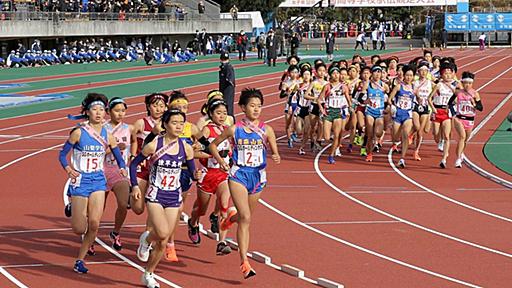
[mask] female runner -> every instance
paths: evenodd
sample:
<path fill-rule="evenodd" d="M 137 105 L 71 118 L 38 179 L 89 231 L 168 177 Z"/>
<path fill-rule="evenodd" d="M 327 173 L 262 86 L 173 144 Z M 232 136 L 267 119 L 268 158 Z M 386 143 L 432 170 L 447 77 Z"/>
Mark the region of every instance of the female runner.
<path fill-rule="evenodd" d="M 434 87 L 434 82 L 428 79 L 429 71 L 429 66 L 428 62 L 421 62 L 418 66 L 418 79 L 414 81 L 414 92 L 416 96 L 415 105 L 413 112 L 413 129 L 416 133 L 416 142 L 414 154 L 414 159 L 420 162 L 421 158 L 419 152 L 423 139 L 423 135 L 428 133 L 430 129 L 430 111 L 428 101 L 428 99 Z"/>
<path fill-rule="evenodd" d="M 371 75 L 370 82 L 367 86 L 367 98 L 365 102 L 366 106 L 365 116 L 366 122 L 366 129 L 365 131 L 367 139 L 367 149 L 368 153 L 366 157 L 367 162 L 373 162 L 373 149 L 377 141 L 382 137 L 384 125 L 384 121 L 383 117 L 385 105 L 389 91 L 389 86 L 381 80 L 382 74 L 382 68 L 379 66 L 373 66 L 371 69 Z M 361 99 L 362 101 L 366 99 Z"/>

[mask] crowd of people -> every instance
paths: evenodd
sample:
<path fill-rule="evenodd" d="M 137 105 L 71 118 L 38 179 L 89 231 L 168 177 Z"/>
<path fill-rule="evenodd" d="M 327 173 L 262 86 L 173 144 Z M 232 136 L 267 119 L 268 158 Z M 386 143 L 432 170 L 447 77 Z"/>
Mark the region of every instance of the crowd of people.
<path fill-rule="evenodd" d="M 102 94 L 89 93 L 82 103 L 81 114 L 68 118 L 85 121 L 74 128 L 60 153 L 59 160 L 71 180 L 68 195 L 71 199 L 65 210 L 66 216 L 70 217 L 74 233 L 84 236 L 73 270 L 78 273 L 88 273 L 84 258 L 95 253 L 93 244 L 104 207 L 105 191 L 113 191 L 118 203 L 114 228 L 109 235 L 114 249 L 122 250 L 121 234 L 129 203 L 132 211 L 138 215 L 148 210 L 147 229 L 140 235 L 137 257 L 148 264 L 142 276 L 142 283 L 149 288 L 159 287 L 154 272 L 162 257 L 170 261 L 178 261 L 174 241 L 178 220 L 193 183 L 197 181 L 197 195 L 187 223 L 189 240 L 198 246 L 201 241 L 199 227 L 200 217 L 207 215 L 208 204 L 215 195 L 215 209 L 208 217 L 211 231 L 220 235 L 216 250 L 217 256 L 232 253 L 225 236 L 236 222 L 242 275 L 245 279 L 256 275 L 247 258 L 251 214 L 265 186 L 267 155 L 276 163 L 281 162 L 273 128 L 261 120 L 264 97 L 260 90 L 247 88 L 241 92 L 238 103 L 245 115 L 237 123 L 233 117 L 233 106 L 218 89 L 210 91 L 201 110 L 202 116 L 195 124 L 187 121 L 189 102 L 184 92 L 154 93 L 144 98 L 148 115 L 131 124 L 123 122 L 128 106 L 123 99 L 116 97 L 109 100 Z M 464 71 L 460 80 L 456 76 L 457 66 L 454 58 L 434 56 L 431 51 L 425 50 L 423 55 L 403 64 L 396 55 L 385 58 L 375 54 L 368 63 L 360 55 L 354 55 L 351 60 L 302 62 L 296 55 L 287 58 L 288 67 L 282 76 L 279 86 L 280 98 L 285 100 L 285 128 L 289 150 L 298 145 L 297 154 L 317 153 L 330 144 L 327 161 L 331 165 L 345 153 L 357 152 L 369 163 L 373 162 L 373 155 L 384 151 L 384 134 L 389 133 L 391 139 L 390 152 L 400 154 L 399 167 L 405 169 L 407 155 L 410 150 L 414 161 L 421 161 L 421 146 L 425 135 L 431 131 L 441 153 L 439 167 L 446 169 L 453 129 L 458 134 L 455 167 L 462 168 L 462 155 L 477 112 L 483 110 L 483 103 L 473 85 L 475 74 Z M 221 62 L 226 66 L 229 56 L 225 51 L 221 56 Z M 70 164 L 66 156 L 72 151 L 73 155 Z"/>

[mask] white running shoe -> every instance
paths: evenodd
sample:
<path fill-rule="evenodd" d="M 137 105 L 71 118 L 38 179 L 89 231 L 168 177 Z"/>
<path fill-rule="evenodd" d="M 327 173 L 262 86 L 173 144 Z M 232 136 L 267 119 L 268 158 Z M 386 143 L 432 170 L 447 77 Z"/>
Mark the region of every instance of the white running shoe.
<path fill-rule="evenodd" d="M 463 159 L 459 158 L 455 161 L 455 167 L 458 168 L 462 168 L 462 160 Z"/>
<path fill-rule="evenodd" d="M 340 147 L 338 147 L 335 151 L 335 156 L 337 157 L 341 157 L 342 155 Z"/>
<path fill-rule="evenodd" d="M 156 281 L 154 277 L 154 273 L 152 273 L 145 271 L 142 276 L 141 281 L 143 285 L 148 288 L 158 288 L 160 287 L 158 282 Z"/>
<path fill-rule="evenodd" d="M 440 140 L 440 142 L 438 144 L 438 151 L 443 152 L 444 150 L 444 140 Z"/>
<path fill-rule="evenodd" d="M 400 159 L 398 163 L 398 166 L 401 168 L 405 168 L 405 160 L 404 159 Z"/>
<path fill-rule="evenodd" d="M 440 164 L 439 164 L 441 168 L 445 169 L 447 167 L 446 164 L 446 160 L 441 160 Z"/>
<path fill-rule="evenodd" d="M 147 262 L 149 258 L 151 246 L 146 240 L 150 232 L 148 231 L 144 231 L 146 232 L 142 233 L 139 239 L 139 245 L 137 249 L 137 256 L 139 260 L 143 262 Z"/>

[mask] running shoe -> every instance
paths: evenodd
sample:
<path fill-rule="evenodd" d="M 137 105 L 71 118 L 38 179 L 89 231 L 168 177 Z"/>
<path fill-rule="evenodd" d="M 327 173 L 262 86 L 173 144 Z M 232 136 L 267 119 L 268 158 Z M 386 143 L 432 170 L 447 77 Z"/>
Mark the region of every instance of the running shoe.
<path fill-rule="evenodd" d="M 360 135 L 356 135 L 353 142 L 354 142 L 355 145 L 361 146 L 363 142 L 363 137 Z"/>
<path fill-rule="evenodd" d="M 235 222 L 233 222 L 232 223 L 231 218 L 237 214 L 237 211 L 235 207 L 229 207 L 227 211 L 227 217 L 221 221 L 220 226 L 220 230 L 222 231 L 229 230 L 231 227 Z"/>
<path fill-rule="evenodd" d="M 288 146 L 289 148 L 293 148 L 293 141 L 290 137 L 290 139 L 288 139 Z"/>
<path fill-rule="evenodd" d="M 414 151 L 414 159 L 417 161 L 421 161 L 422 159 L 420 156 L 418 151 Z"/>
<path fill-rule="evenodd" d="M 139 260 L 143 262 L 147 262 L 149 258 L 150 254 L 151 246 L 147 241 L 147 237 L 148 237 L 150 233 L 149 231 L 144 231 L 139 238 L 139 245 L 137 249 L 137 256 Z"/>
<path fill-rule="evenodd" d="M 71 202 L 69 202 L 69 203 L 65 205 L 65 207 L 64 212 L 66 217 L 70 218 L 72 215 Z"/>
<path fill-rule="evenodd" d="M 191 219 L 189 219 L 187 223 L 188 223 L 188 236 L 190 240 L 193 244 L 200 244 L 201 240 L 199 231 L 199 227 L 197 225 L 196 227 L 192 226 L 191 221 Z"/>
<path fill-rule="evenodd" d="M 220 256 L 223 255 L 227 255 L 231 253 L 232 251 L 232 249 L 225 243 L 227 242 L 222 241 L 217 244 L 216 253 L 216 255 Z"/>
<path fill-rule="evenodd" d="M 335 161 L 334 156 L 330 156 L 332 155 L 328 156 L 328 163 L 331 164 L 335 164 Z"/>
<path fill-rule="evenodd" d="M 315 144 L 312 140 L 310 143 L 310 148 L 314 153 L 315 149 Z"/>
<path fill-rule="evenodd" d="M 213 213 L 211 213 L 209 217 L 210 222 L 211 224 L 211 228 L 210 230 L 214 233 L 219 233 L 219 217 Z"/>
<path fill-rule="evenodd" d="M 373 160 L 373 155 L 374 154 L 370 153 L 366 156 L 366 162 L 372 162 Z"/>
<path fill-rule="evenodd" d="M 380 152 L 380 148 L 378 144 L 376 145 L 375 145 L 372 152 L 379 153 Z"/>
<path fill-rule="evenodd" d="M 459 158 L 455 161 L 455 167 L 458 168 L 462 168 L 462 160 L 463 159 Z"/>
<path fill-rule="evenodd" d="M 347 148 L 347 153 L 352 153 L 353 149 L 353 145 L 354 144 L 350 143 Z"/>
<path fill-rule="evenodd" d="M 363 147 L 362 146 L 360 153 L 361 156 L 367 156 L 367 149 Z"/>
<path fill-rule="evenodd" d="M 342 156 L 341 149 L 339 146 L 337 149 L 336 147 L 335 154 L 336 157 L 341 157 Z"/>
<path fill-rule="evenodd" d="M 444 150 L 444 140 L 441 140 L 438 144 L 438 151 L 443 152 Z"/>
<path fill-rule="evenodd" d="M 240 269 L 244 276 L 244 279 L 247 279 L 251 277 L 256 275 L 256 273 L 252 268 L 248 261 L 245 261 L 241 264 Z"/>
<path fill-rule="evenodd" d="M 76 260 L 75 264 L 74 265 L 73 270 L 77 273 L 81 274 L 85 274 L 89 271 L 88 270 L 85 266 L 85 264 L 83 260 Z"/>
<path fill-rule="evenodd" d="M 410 134 L 408 137 L 408 144 L 411 145 L 412 145 L 412 144 L 414 140 L 414 134 Z"/>
<path fill-rule="evenodd" d="M 92 256 L 96 255 L 94 245 L 91 245 L 88 250 L 87 253 L 87 255 Z"/>
<path fill-rule="evenodd" d="M 401 168 L 405 168 L 405 160 L 404 159 L 400 159 L 397 165 L 398 166 Z"/>
<path fill-rule="evenodd" d="M 141 281 L 144 286 L 148 288 L 158 288 L 160 287 L 159 283 L 155 280 L 154 275 L 154 273 L 149 272 L 145 271 L 142 276 Z"/>
<path fill-rule="evenodd" d="M 112 246 L 115 250 L 120 251 L 122 250 L 122 244 L 120 240 L 120 235 L 117 233 L 113 231 L 109 234 L 110 239 L 112 243 Z"/>
<path fill-rule="evenodd" d="M 440 164 L 438 165 L 442 168 L 445 169 L 447 167 L 446 164 L 446 160 L 441 160 Z"/>
<path fill-rule="evenodd" d="M 320 143 L 317 142 L 313 145 L 315 145 L 315 149 L 318 151 L 321 151 L 322 149 L 322 147 Z"/>
<path fill-rule="evenodd" d="M 397 144 L 393 144 L 391 149 L 392 153 L 396 153 L 395 154 L 401 153 L 400 149 L 398 148 Z"/>
<path fill-rule="evenodd" d="M 179 262 L 179 259 L 178 259 L 174 244 L 169 244 L 169 242 L 166 246 L 165 254 L 165 258 L 167 261 L 174 262 Z"/>
<path fill-rule="evenodd" d="M 306 153 L 304 149 L 302 148 L 300 148 L 298 154 L 301 155 L 305 155 Z"/>
<path fill-rule="evenodd" d="M 299 140 L 297 135 L 294 131 L 294 133 L 292 133 L 291 137 L 294 142 L 300 142 L 300 140 Z"/>

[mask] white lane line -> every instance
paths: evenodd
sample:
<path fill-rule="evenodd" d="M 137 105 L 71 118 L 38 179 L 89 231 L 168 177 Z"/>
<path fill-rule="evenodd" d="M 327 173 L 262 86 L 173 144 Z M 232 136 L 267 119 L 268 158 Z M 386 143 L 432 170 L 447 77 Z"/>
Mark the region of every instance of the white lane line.
<path fill-rule="evenodd" d="M 315 185 L 287 185 L 273 184 L 269 184 L 271 185 L 266 185 L 266 187 L 273 188 L 316 188 L 319 186 Z"/>
<path fill-rule="evenodd" d="M 272 211 L 278 214 L 292 222 L 304 228 L 314 232 L 322 236 L 355 249 L 386 260 L 405 267 L 428 274 L 449 281 L 470 287 L 480 287 L 480 286 L 467 282 L 420 267 L 400 260 L 363 247 L 348 241 L 344 240 L 333 235 L 311 226 L 297 219 L 274 207 L 267 202 L 260 198 L 259 202 L 266 207 Z"/>
<path fill-rule="evenodd" d="M 325 170 L 322 172 L 329 173 L 392 173 L 392 171 L 388 170 Z M 314 174 L 317 172 L 313 170 L 295 170 L 293 171 L 286 171 L 276 172 L 279 173 L 283 173 L 290 174 L 288 173 L 295 174 Z"/>
<path fill-rule="evenodd" d="M 345 191 L 346 193 L 351 194 L 426 194 L 427 192 L 420 190 L 392 190 L 386 191 L 384 190 L 380 191 L 376 191 L 369 190 L 365 191 Z"/>
<path fill-rule="evenodd" d="M 509 191 L 512 189 L 506 188 L 458 188 L 455 190 L 460 191 Z"/>
<path fill-rule="evenodd" d="M 28 286 L 27 286 L 20 281 L 7 271 L 5 268 L 1 267 L 0 268 L 0 273 L 4 275 L 7 278 L 13 283 L 19 287 L 20 288 L 28 288 Z"/>
<path fill-rule="evenodd" d="M 304 222 L 305 224 L 310 225 L 329 225 L 348 224 L 384 224 L 401 223 L 400 221 L 386 220 L 381 221 L 377 220 L 373 220 L 375 221 L 334 221 L 314 222 Z"/>
<path fill-rule="evenodd" d="M 55 232 L 68 231 L 72 231 L 72 228 L 49 228 L 45 229 L 36 229 L 16 230 L 4 231 L 0 231 L 0 235 L 19 234 L 36 233 Z M 131 228 L 146 227 L 146 224 L 126 224 L 122 226 L 124 227 L 122 228 Z M 98 228 L 101 229 L 110 229 L 114 227 L 113 225 L 103 225 Z"/>
<path fill-rule="evenodd" d="M 37 263 L 33 264 L 24 264 L 8 265 L 4 265 L 0 266 L 2 268 L 25 268 L 44 267 L 48 267 L 57 266 L 68 267 L 70 263 Z M 124 263 L 124 261 L 118 260 L 115 260 L 111 261 L 105 261 L 87 262 L 88 265 L 92 265 L 111 264 L 117 264 Z"/>
<path fill-rule="evenodd" d="M 458 242 L 472 247 L 496 254 L 510 258 L 512 258 L 512 254 L 507 253 L 502 251 L 491 248 L 478 244 L 435 230 L 407 220 L 387 212 L 369 204 L 361 200 L 354 197 L 340 189 L 326 178 L 323 174 L 319 167 L 319 159 L 323 152 L 331 146 L 331 144 L 329 144 L 320 151 L 315 158 L 315 169 L 320 178 L 328 185 L 338 193 L 355 202 L 363 206 L 376 212 L 421 230 Z"/>
<path fill-rule="evenodd" d="M 474 163 L 463 153 L 463 158 L 465 163 L 473 170 L 479 174 L 499 184 L 512 189 L 512 182 L 504 179 L 480 167 Z M 471 140 L 480 130 L 512 97 L 512 91 L 495 107 L 491 113 L 486 116 L 473 131 L 468 140 L 469 143 Z M 506 71 L 509 71 L 512 67 L 511 67 Z M 501 75 L 505 73 L 499 74 Z M 495 79 L 491 80 L 492 81 Z"/>

